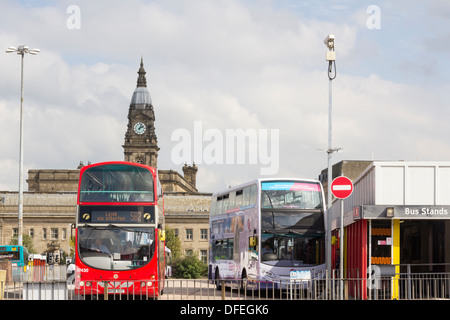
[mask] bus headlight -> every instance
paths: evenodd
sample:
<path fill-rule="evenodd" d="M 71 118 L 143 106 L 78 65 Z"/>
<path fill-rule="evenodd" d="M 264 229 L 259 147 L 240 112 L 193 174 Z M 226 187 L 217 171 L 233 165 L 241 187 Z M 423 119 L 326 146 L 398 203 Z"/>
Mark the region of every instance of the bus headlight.
<path fill-rule="evenodd" d="M 83 287 L 85 283 L 83 282 L 85 281 L 80 281 L 80 284 L 79 282 L 80 287 Z"/>
<path fill-rule="evenodd" d="M 145 287 L 147 284 L 148 287 L 152 286 L 153 282 L 152 284 L 152 281 L 149 281 L 145 282 L 141 282 L 141 287 Z"/>
<path fill-rule="evenodd" d="M 268 270 L 262 270 L 263 279 L 264 278 L 270 280 L 274 280 L 275 278 L 275 277 L 274 273 Z"/>

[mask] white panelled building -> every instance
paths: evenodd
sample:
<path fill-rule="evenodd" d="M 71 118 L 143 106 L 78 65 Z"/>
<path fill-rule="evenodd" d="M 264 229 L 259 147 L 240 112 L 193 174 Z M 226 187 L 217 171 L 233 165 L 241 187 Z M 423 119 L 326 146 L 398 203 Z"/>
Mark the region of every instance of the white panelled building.
<path fill-rule="evenodd" d="M 344 240 L 344 266 L 348 269 L 353 269 L 364 275 L 368 268 L 375 265 L 382 275 L 392 275 L 405 272 L 426 273 L 450 273 L 450 162 L 440 162 L 374 161 L 353 181 L 354 189 L 349 198 L 343 200 L 335 199 L 330 210 L 333 218 L 332 227 L 335 236 L 339 238 L 338 231 L 340 229 L 341 201 L 343 201 Z M 392 287 L 393 299 L 398 289 Z"/>

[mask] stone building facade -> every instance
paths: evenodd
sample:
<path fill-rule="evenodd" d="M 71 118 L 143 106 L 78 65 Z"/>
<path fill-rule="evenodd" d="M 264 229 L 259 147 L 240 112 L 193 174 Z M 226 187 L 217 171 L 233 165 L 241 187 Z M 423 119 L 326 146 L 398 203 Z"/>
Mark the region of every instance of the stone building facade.
<path fill-rule="evenodd" d="M 32 169 L 28 171 L 28 177 L 27 181 L 28 185 L 28 190 L 34 192 L 52 192 L 77 191 L 78 185 L 79 173 L 79 169 L 70 170 L 68 169 L 63 170 L 59 169 Z"/>
<path fill-rule="evenodd" d="M 42 192 L 24 192 L 23 233 L 31 237 L 36 253 L 55 252 L 61 250 L 70 254 L 70 240 L 72 233 L 75 220 L 76 204 L 76 192 L 54 192 L 50 193 Z M 9 244 L 13 237 L 17 237 L 18 231 L 18 192 L 0 192 L 0 245 Z"/>
<path fill-rule="evenodd" d="M 209 215 L 211 198 L 212 194 L 199 194 L 191 195 L 184 193 L 167 194 L 164 199 L 166 216 L 166 226 L 175 230 L 175 234 L 179 237 L 182 248 L 182 253 L 186 255 L 195 254 L 200 259 L 207 262 L 207 255 L 209 244 Z"/>

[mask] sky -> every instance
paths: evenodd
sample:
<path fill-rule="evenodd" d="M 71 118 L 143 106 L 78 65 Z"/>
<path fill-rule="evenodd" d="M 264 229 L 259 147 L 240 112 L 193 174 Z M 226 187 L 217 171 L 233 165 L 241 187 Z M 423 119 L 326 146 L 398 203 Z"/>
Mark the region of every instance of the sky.
<path fill-rule="evenodd" d="M 128 110 L 142 56 L 156 118 L 155 127 L 159 146 L 158 169 L 181 171 L 184 162 L 198 165 L 197 186 L 200 192 L 213 192 L 260 177 L 291 177 L 316 178 L 327 165 L 329 83 L 324 39 L 329 34 L 335 34 L 336 77 L 332 82 L 333 148 L 342 148 L 341 152 L 333 154 L 332 163 L 344 160 L 387 160 L 450 161 L 449 100 L 450 5 L 449 1 L 373 1 L 223 0 L 114 0 L 76 1 L 1 0 L 0 8 L 0 191 L 18 191 L 19 181 L 20 56 L 4 53 L 9 46 L 27 45 L 42 50 L 37 56 L 26 55 L 24 61 L 24 178 L 30 169 L 75 169 L 80 163 L 122 160 Z M 232 133 L 237 137 L 248 136 L 239 146 Z"/>

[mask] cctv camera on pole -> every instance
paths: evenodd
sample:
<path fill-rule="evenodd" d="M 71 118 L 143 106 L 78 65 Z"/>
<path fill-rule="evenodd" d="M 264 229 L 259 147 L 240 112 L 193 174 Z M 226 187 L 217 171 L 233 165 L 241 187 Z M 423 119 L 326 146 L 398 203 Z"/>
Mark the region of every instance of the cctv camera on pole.
<path fill-rule="evenodd" d="M 335 43 L 335 38 L 334 34 L 329 34 L 324 40 L 324 44 L 327 46 L 328 50 L 326 54 L 326 59 L 329 63 L 328 71 L 329 85 L 329 114 L 328 137 L 328 147 L 327 151 L 328 159 L 327 181 L 328 179 L 327 192 L 327 228 L 326 237 L 327 243 L 326 254 L 326 259 L 328 276 L 331 277 L 332 272 L 331 259 L 331 226 L 332 222 L 331 211 L 332 199 L 331 186 L 333 178 L 332 175 L 332 166 L 331 161 L 332 153 L 339 149 L 333 149 L 332 144 L 332 80 L 336 77 L 335 56 L 335 51 L 334 47 Z M 333 70 L 333 65 L 334 67 L 334 73 Z"/>

